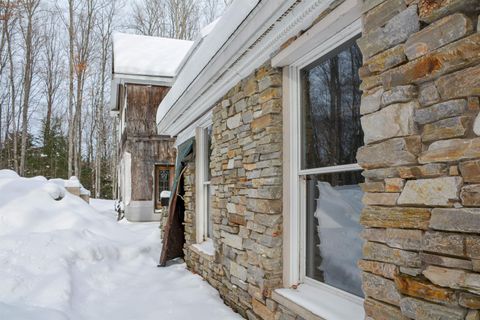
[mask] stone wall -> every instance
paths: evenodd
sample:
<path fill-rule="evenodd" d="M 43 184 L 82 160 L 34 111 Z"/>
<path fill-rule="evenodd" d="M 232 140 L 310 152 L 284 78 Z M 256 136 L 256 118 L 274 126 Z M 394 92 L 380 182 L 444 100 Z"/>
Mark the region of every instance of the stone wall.
<path fill-rule="evenodd" d="M 225 302 L 247 319 L 273 319 L 277 305 L 271 298 L 272 289 L 282 286 L 282 160 L 281 70 L 271 68 L 269 64 L 261 67 L 229 91 L 225 96 L 213 109 L 212 155 L 211 159 L 212 217 L 214 221 L 213 239 L 216 253 L 214 257 L 209 256 L 196 249 L 195 243 L 194 174 L 194 166 L 189 164 L 186 176 L 187 186 L 185 199 L 187 206 L 185 218 L 186 238 L 185 253 L 187 266 L 192 271 L 201 275 L 217 288 Z"/>
<path fill-rule="evenodd" d="M 358 263 L 363 270 L 363 285 L 366 296 L 365 309 L 369 319 L 480 319 L 480 201 L 480 124 L 479 107 L 480 85 L 480 38 L 478 17 L 480 2 L 476 0 L 364 0 L 364 33 L 358 41 L 364 56 L 364 65 L 360 71 L 364 94 L 361 107 L 362 119 L 366 145 L 358 151 L 357 160 L 365 170 L 365 208 L 360 219 L 364 227 L 364 259 Z"/>
<path fill-rule="evenodd" d="M 189 270 L 199 275 L 206 280 L 214 287 L 218 289 L 222 274 L 215 261 L 215 256 L 210 255 L 200 249 L 196 245 L 196 224 L 195 201 L 195 163 L 193 158 L 187 164 L 184 176 L 185 186 L 185 193 L 184 197 L 185 207 L 185 216 L 184 220 L 185 228 L 185 245 L 184 247 L 185 261 Z"/>

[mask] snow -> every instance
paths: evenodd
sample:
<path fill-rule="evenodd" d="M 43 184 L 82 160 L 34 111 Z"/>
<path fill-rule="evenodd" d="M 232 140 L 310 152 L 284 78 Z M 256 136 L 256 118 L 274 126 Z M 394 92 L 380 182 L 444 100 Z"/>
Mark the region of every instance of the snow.
<path fill-rule="evenodd" d="M 193 246 L 198 250 L 208 255 L 213 256 L 215 255 L 215 250 L 214 246 L 213 241 L 212 239 L 208 239 L 199 244 L 194 244 Z"/>
<path fill-rule="evenodd" d="M 159 227 L 157 223 L 143 223 L 115 222 L 114 201 L 92 199 L 92 206 L 64 190 L 62 186 L 42 178 L 22 178 L 10 171 L 0 169 L 0 319 L 31 320 L 44 320 L 163 319 L 167 320 L 190 319 L 194 314 L 196 319 L 242 319 L 220 301 L 217 292 L 198 276 L 187 271 L 184 264 L 179 263 L 163 268 L 156 267 L 160 253 Z M 56 202 L 54 189 L 63 192 L 64 198 Z"/>
<path fill-rule="evenodd" d="M 121 33 L 115 33 L 113 36 L 113 53 L 114 73 L 144 76 L 174 77 L 179 66 L 192 45 L 192 41 L 138 35 Z"/>
<path fill-rule="evenodd" d="M 57 184 L 56 184 L 52 182 L 48 182 L 43 185 L 42 188 L 45 191 L 49 194 L 51 198 L 58 201 L 64 198 L 66 193 L 66 190 Z"/>
<path fill-rule="evenodd" d="M 335 320 L 343 320 L 347 319 L 352 320 L 364 320 L 365 315 L 362 303 L 358 303 L 350 301 L 344 298 L 333 289 L 320 289 L 312 285 L 303 284 L 294 289 L 276 289 L 276 293 L 301 306 L 324 319 Z"/>
<path fill-rule="evenodd" d="M 171 191 L 165 190 L 160 193 L 160 198 L 170 198 L 171 196 Z"/>
<path fill-rule="evenodd" d="M 205 38 L 208 34 L 210 34 L 213 29 L 214 29 L 221 17 L 219 17 L 204 27 L 200 30 L 200 36 L 201 38 Z"/>
<path fill-rule="evenodd" d="M 81 188 L 82 186 L 79 180 L 76 176 L 72 176 L 72 177 L 64 182 L 64 186 L 70 188 L 74 188 L 78 187 Z"/>

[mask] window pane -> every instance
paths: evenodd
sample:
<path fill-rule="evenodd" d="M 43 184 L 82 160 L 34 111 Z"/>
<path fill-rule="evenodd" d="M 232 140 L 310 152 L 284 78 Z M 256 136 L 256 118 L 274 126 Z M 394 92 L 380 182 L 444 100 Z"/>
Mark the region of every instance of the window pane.
<path fill-rule="evenodd" d="M 359 171 L 351 171 L 338 173 L 318 175 L 308 175 L 306 181 L 306 276 L 361 297 L 363 297 L 361 286 L 361 272 L 357 266 L 357 262 L 362 256 L 362 242 L 360 235 L 362 228 L 359 222 L 361 211 L 363 207 L 362 200 L 363 193 L 358 184 L 364 181 Z"/>
<path fill-rule="evenodd" d="M 207 199 L 207 203 L 206 210 L 207 208 L 206 223 L 207 223 L 206 230 L 206 237 L 208 238 L 212 238 L 213 236 L 213 223 L 211 213 L 211 201 L 212 194 L 211 193 L 211 189 L 210 185 L 206 185 L 205 187 L 206 189 Z"/>
<path fill-rule="evenodd" d="M 302 169 L 307 169 L 338 165 L 356 163 L 356 151 L 363 143 L 363 135 L 360 123 L 360 102 L 361 98 L 360 81 L 358 74 L 358 70 L 362 63 L 362 56 L 355 41 L 351 41 L 301 71 L 302 103 Z"/>
<path fill-rule="evenodd" d="M 206 181 L 210 181 L 211 179 L 210 161 L 212 152 L 212 126 L 210 126 L 205 129 L 205 136 L 206 134 L 205 141 L 206 144 L 205 149 L 206 147 L 205 164 L 206 168 L 205 169 L 207 173 L 206 176 Z"/>

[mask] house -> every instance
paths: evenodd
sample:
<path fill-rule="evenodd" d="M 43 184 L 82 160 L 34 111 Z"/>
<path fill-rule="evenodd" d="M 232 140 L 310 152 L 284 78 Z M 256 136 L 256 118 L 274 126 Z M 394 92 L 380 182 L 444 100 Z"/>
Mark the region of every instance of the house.
<path fill-rule="evenodd" d="M 478 0 L 308 0 L 237 0 L 206 34 L 196 41 L 175 77 L 174 84 L 158 106 L 156 133 L 176 139 L 177 167 L 160 265 L 169 259 L 183 255 L 188 268 L 208 281 L 234 310 L 249 319 L 378 319 L 478 319 L 480 306 L 480 120 L 480 33 Z"/>
<path fill-rule="evenodd" d="M 118 123 L 118 191 L 119 199 L 123 202 L 126 218 L 131 221 L 159 221 L 161 208 L 160 197 L 161 191 L 170 190 L 173 181 L 175 158 L 174 140 L 168 136 L 156 134 L 155 114 L 158 106 L 171 87 L 177 71 L 183 58 L 190 49 L 192 42 L 187 41 L 116 33 L 113 38 L 113 50 L 111 104 L 112 112 Z"/>

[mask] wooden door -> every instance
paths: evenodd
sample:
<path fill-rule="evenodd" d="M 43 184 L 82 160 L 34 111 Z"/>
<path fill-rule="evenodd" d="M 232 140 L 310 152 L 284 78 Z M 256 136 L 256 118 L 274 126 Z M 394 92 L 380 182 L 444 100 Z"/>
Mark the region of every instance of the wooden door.
<path fill-rule="evenodd" d="M 155 204 L 155 209 L 161 209 L 161 198 L 160 196 L 162 191 L 171 191 L 172 186 L 174 177 L 174 165 L 155 165 L 155 173 L 154 186 L 155 198 L 154 196 Z"/>

